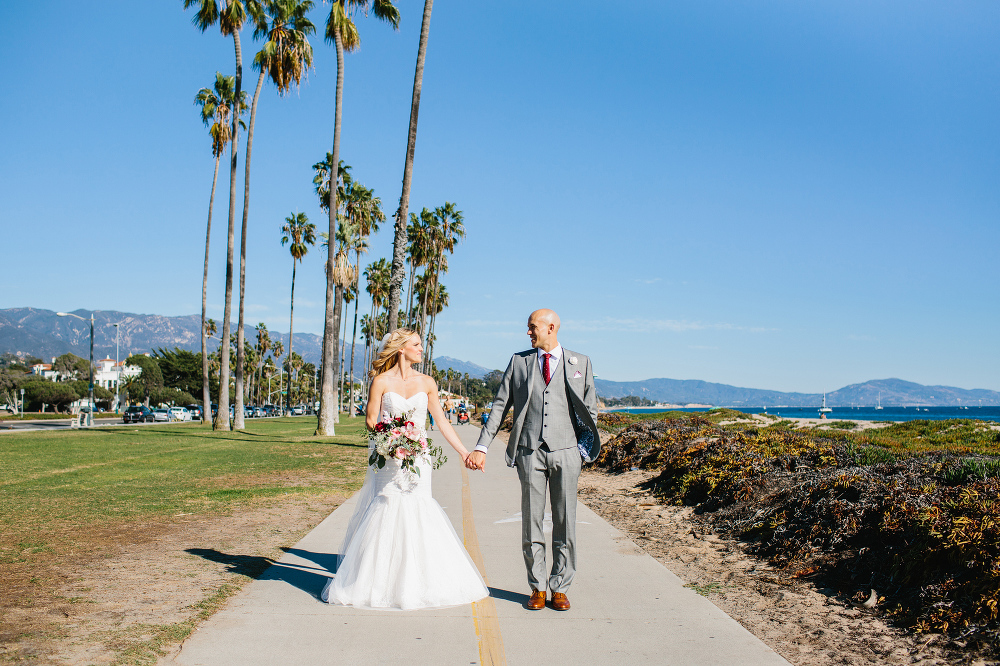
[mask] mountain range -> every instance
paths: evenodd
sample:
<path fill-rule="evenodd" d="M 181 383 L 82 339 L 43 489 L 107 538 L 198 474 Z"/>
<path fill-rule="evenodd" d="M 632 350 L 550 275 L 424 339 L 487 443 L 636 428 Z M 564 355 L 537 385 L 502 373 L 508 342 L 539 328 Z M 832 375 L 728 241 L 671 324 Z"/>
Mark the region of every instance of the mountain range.
<path fill-rule="evenodd" d="M 811 407 L 822 405 L 823 394 L 784 392 L 739 387 L 696 380 L 654 379 L 631 382 L 617 382 L 596 378 L 595 382 L 599 395 L 609 398 L 618 398 L 630 395 L 644 397 L 654 401 L 675 404 L 703 404 L 734 407 Z M 826 394 L 826 402 L 829 407 L 873 406 L 880 398 L 882 406 L 957 406 L 1000 405 L 1000 392 L 983 389 L 970 390 L 944 386 L 928 386 L 893 378 L 868 381 L 847 386 Z"/>
<path fill-rule="evenodd" d="M 599 396 L 616 398 L 633 395 L 664 403 L 743 407 L 774 406 L 809 407 L 821 404 L 822 394 L 782 392 L 733 386 L 696 380 L 681 380 L 661 378 L 624 382 L 595 378 Z M 115 357 L 115 323 L 119 324 L 119 358 L 123 359 L 132 353 L 147 353 L 159 348 L 200 351 L 200 315 L 170 317 L 101 310 L 95 317 L 95 358 Z M 86 358 L 89 354 L 89 310 L 72 312 L 88 320 L 57 316 L 54 311 L 32 308 L 0 309 L 0 353 L 14 353 L 21 356 L 34 355 L 47 360 L 67 352 Z M 927 386 L 898 379 L 881 379 L 847 386 L 826 394 L 827 404 L 832 407 L 875 404 L 880 395 L 883 406 L 949 406 L 1000 405 L 1000 392 L 983 389 L 965 389 L 943 386 Z M 306 362 L 319 363 L 322 337 L 308 333 L 295 333 L 294 349 Z M 441 355 L 434 360 L 439 370 L 448 368 L 480 379 L 490 370 L 477 364 Z M 357 344 L 355 351 L 355 376 L 362 375 L 363 347 Z M 288 333 L 271 330 L 270 335 L 288 347 Z M 251 343 L 257 335 L 252 326 L 245 326 L 245 335 Z M 218 340 L 210 339 L 210 351 L 218 347 Z"/>

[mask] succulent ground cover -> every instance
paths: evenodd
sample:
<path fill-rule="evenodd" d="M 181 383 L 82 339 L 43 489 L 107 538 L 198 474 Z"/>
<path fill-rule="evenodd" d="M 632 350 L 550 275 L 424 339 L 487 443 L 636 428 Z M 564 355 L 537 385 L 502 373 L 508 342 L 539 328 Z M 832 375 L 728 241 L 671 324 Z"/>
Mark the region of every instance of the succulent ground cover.
<path fill-rule="evenodd" d="M 612 473 L 638 469 L 657 472 L 645 485 L 665 504 L 695 506 L 696 515 L 722 534 L 744 540 L 750 552 L 782 570 L 789 578 L 810 579 L 903 627 L 922 632 L 942 632 L 958 645 L 991 651 L 1000 626 L 1000 431 L 991 423 L 968 420 L 914 421 L 858 432 L 848 428 L 804 431 L 776 419 L 769 426 L 733 410 L 714 410 L 706 414 L 670 413 L 639 417 L 619 414 L 601 415 L 602 427 L 613 433 L 596 464 Z"/>

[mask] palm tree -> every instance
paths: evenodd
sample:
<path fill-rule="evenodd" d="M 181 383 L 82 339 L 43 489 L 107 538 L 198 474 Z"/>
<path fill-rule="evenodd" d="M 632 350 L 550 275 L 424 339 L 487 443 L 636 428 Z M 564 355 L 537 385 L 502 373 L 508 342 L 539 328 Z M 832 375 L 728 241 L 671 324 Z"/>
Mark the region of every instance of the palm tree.
<path fill-rule="evenodd" d="M 192 22 L 203 32 L 218 22 L 222 36 L 233 37 L 236 61 L 236 70 L 234 80 L 234 99 L 242 100 L 242 53 L 239 33 L 247 18 L 247 6 L 256 6 L 256 0 L 226 0 L 220 11 L 216 0 L 183 0 L 184 8 L 198 7 Z M 238 114 L 231 114 L 230 149 L 230 198 L 227 243 L 227 264 L 225 298 L 222 340 L 230 339 L 233 278 L 236 185 L 238 129 Z M 213 424 L 215 429 L 230 430 L 230 425 L 228 418 L 229 398 L 227 389 L 230 375 L 230 362 L 228 354 L 222 354 L 220 374 L 220 390 L 218 415 Z"/>
<path fill-rule="evenodd" d="M 263 370 L 264 364 L 271 347 L 271 339 L 265 322 L 261 322 L 255 327 L 256 333 L 256 349 L 259 360 L 256 370 L 257 378 L 257 391 L 256 402 L 258 405 L 263 403 L 260 393 L 262 388 Z"/>
<path fill-rule="evenodd" d="M 209 133 L 212 139 L 212 150 L 215 162 L 208 214 L 202 295 L 201 342 L 203 385 L 203 400 L 202 421 L 208 420 L 211 414 L 210 406 L 209 369 L 206 327 L 207 291 L 212 214 L 220 159 L 230 138 L 230 115 L 235 105 L 235 78 L 217 72 L 214 88 L 201 88 L 195 98 L 195 103 L 201 107 L 201 116 L 203 121 L 209 128 Z M 247 109 L 245 92 L 239 104 L 240 114 Z M 238 120 L 239 124 L 244 127 L 243 120 Z"/>
<path fill-rule="evenodd" d="M 429 332 L 433 330 L 437 313 L 440 312 L 437 301 L 439 291 L 436 287 L 440 271 L 447 272 L 447 262 L 443 255 L 445 251 L 453 255 L 455 246 L 465 235 L 464 218 L 462 212 L 457 209 L 454 204 L 446 201 L 444 205 L 435 209 L 434 216 L 437 223 L 436 227 L 440 230 L 437 246 L 437 256 L 434 281 L 435 285 L 431 307 L 431 323 Z M 427 354 L 427 367 L 429 367 L 432 358 L 433 346 L 428 336 Z"/>
<path fill-rule="evenodd" d="M 413 314 L 413 289 L 416 269 L 425 266 L 431 249 L 431 238 L 430 229 L 434 222 L 433 214 L 424 207 L 419 217 L 414 213 L 410 213 L 410 224 L 407 231 L 408 241 L 408 262 L 410 266 L 410 271 L 406 311 L 409 325 L 415 324 L 415 318 Z"/>
<path fill-rule="evenodd" d="M 404 262 L 407 243 L 407 232 L 406 223 L 408 218 L 409 202 L 419 109 L 423 74 L 433 0 L 425 0 L 411 102 L 411 108 L 401 196 L 395 218 L 394 243 L 389 300 L 389 317 L 388 324 L 390 332 L 397 328 L 401 286 L 404 278 Z"/>
<path fill-rule="evenodd" d="M 296 272 L 296 263 L 301 261 L 308 251 L 308 247 L 316 243 L 315 230 L 315 225 L 309 222 L 305 213 L 293 213 L 285 219 L 286 224 L 280 229 L 283 235 L 281 240 L 282 246 L 290 242 L 290 250 L 293 260 L 293 268 L 291 290 L 290 328 L 289 337 L 289 354 L 292 354 L 293 340 L 294 300 L 294 292 Z M 287 407 L 291 408 L 291 392 L 288 393 Z"/>
<path fill-rule="evenodd" d="M 432 294 L 432 301 L 433 305 L 431 317 L 431 321 L 428 336 L 428 345 L 426 367 L 433 368 L 433 356 L 434 342 L 437 338 L 434 334 L 434 324 L 436 320 L 436 315 L 442 311 L 448 304 L 449 299 L 447 290 L 444 285 L 435 280 L 435 287 Z"/>
<path fill-rule="evenodd" d="M 245 163 L 244 201 L 241 234 L 238 330 L 238 357 L 236 379 L 236 390 L 237 402 L 234 421 L 235 429 L 244 429 L 242 389 L 244 378 L 242 373 L 245 300 L 245 274 L 247 231 L 249 208 L 251 157 L 257 105 L 265 78 L 269 77 L 278 89 L 279 95 L 284 95 L 295 85 L 300 85 L 301 78 L 312 62 L 312 48 L 308 41 L 307 35 L 315 32 L 315 25 L 304 15 L 314 7 L 313 0 L 262 0 L 247 6 L 255 27 L 254 39 L 266 37 L 266 41 L 254 59 L 253 66 L 260 72 L 251 107 Z"/>
<path fill-rule="evenodd" d="M 370 235 L 378 232 L 380 224 L 386 220 L 381 207 L 381 198 L 374 196 L 373 190 L 365 187 L 353 180 L 345 190 L 344 216 L 348 220 L 351 232 L 345 242 L 346 250 L 355 252 L 354 277 L 353 288 L 356 294 L 359 288 L 360 255 L 368 250 L 367 240 Z M 353 382 L 354 347 L 357 334 L 358 312 L 358 299 L 355 297 L 354 328 L 352 335 L 350 374 Z M 354 411 L 353 390 L 351 390 L 351 404 L 349 414 L 353 415 Z"/>
<path fill-rule="evenodd" d="M 365 370 L 361 373 L 363 377 L 367 375 L 367 369 L 369 365 L 369 353 L 373 338 L 373 322 L 372 318 L 368 313 L 360 317 L 360 329 L 364 342 L 363 361 Z"/>
<path fill-rule="evenodd" d="M 361 44 L 356 26 L 351 17 L 354 11 L 361 10 L 398 28 L 399 12 L 390 0 L 333 0 L 326 26 L 326 39 L 335 45 L 337 60 L 337 75 L 333 147 L 330 164 L 339 164 L 344 70 L 344 53 L 356 50 Z M 333 251 L 328 253 L 325 322 L 322 365 L 324 369 L 321 393 L 321 405 L 315 434 L 324 436 L 335 434 L 334 424 L 338 416 L 335 397 L 338 350 L 339 315 L 342 295 L 341 291 L 336 289 L 336 256 Z M 336 188 L 330 187 L 328 208 L 329 218 L 328 236 L 334 237 L 336 232 L 338 207 L 336 196 Z M 333 369 L 333 374 L 326 370 Z"/>

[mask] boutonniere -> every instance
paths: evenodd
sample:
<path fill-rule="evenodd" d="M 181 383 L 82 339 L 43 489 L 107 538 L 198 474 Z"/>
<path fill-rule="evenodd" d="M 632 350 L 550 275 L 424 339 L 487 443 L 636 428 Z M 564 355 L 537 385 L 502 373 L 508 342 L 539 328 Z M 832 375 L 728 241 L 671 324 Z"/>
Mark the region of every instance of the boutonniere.
<path fill-rule="evenodd" d="M 569 357 L 568 361 L 571 365 L 575 365 L 578 361 L 577 357 L 573 356 Z"/>

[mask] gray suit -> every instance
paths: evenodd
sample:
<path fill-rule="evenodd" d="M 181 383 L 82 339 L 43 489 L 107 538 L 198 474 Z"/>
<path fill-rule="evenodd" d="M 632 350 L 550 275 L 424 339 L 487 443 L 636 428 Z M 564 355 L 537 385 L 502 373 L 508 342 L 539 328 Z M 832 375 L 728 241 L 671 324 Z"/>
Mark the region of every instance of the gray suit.
<path fill-rule="evenodd" d="M 550 367 L 552 380 L 546 385 L 537 361 L 537 350 L 533 349 L 514 354 L 505 372 L 477 446 L 489 447 L 508 412 L 513 408 L 513 425 L 506 452 L 506 463 L 517 468 L 522 490 L 522 548 L 530 586 L 535 590 L 545 590 L 545 544 L 543 526 L 546 490 L 550 497 L 553 526 L 553 563 L 548 578 L 548 588 L 553 592 L 566 592 L 575 574 L 575 537 L 577 484 L 583 460 L 590 463 L 599 455 L 601 444 L 596 425 L 597 399 L 590 359 L 562 347 L 562 356 L 554 367 Z"/>

